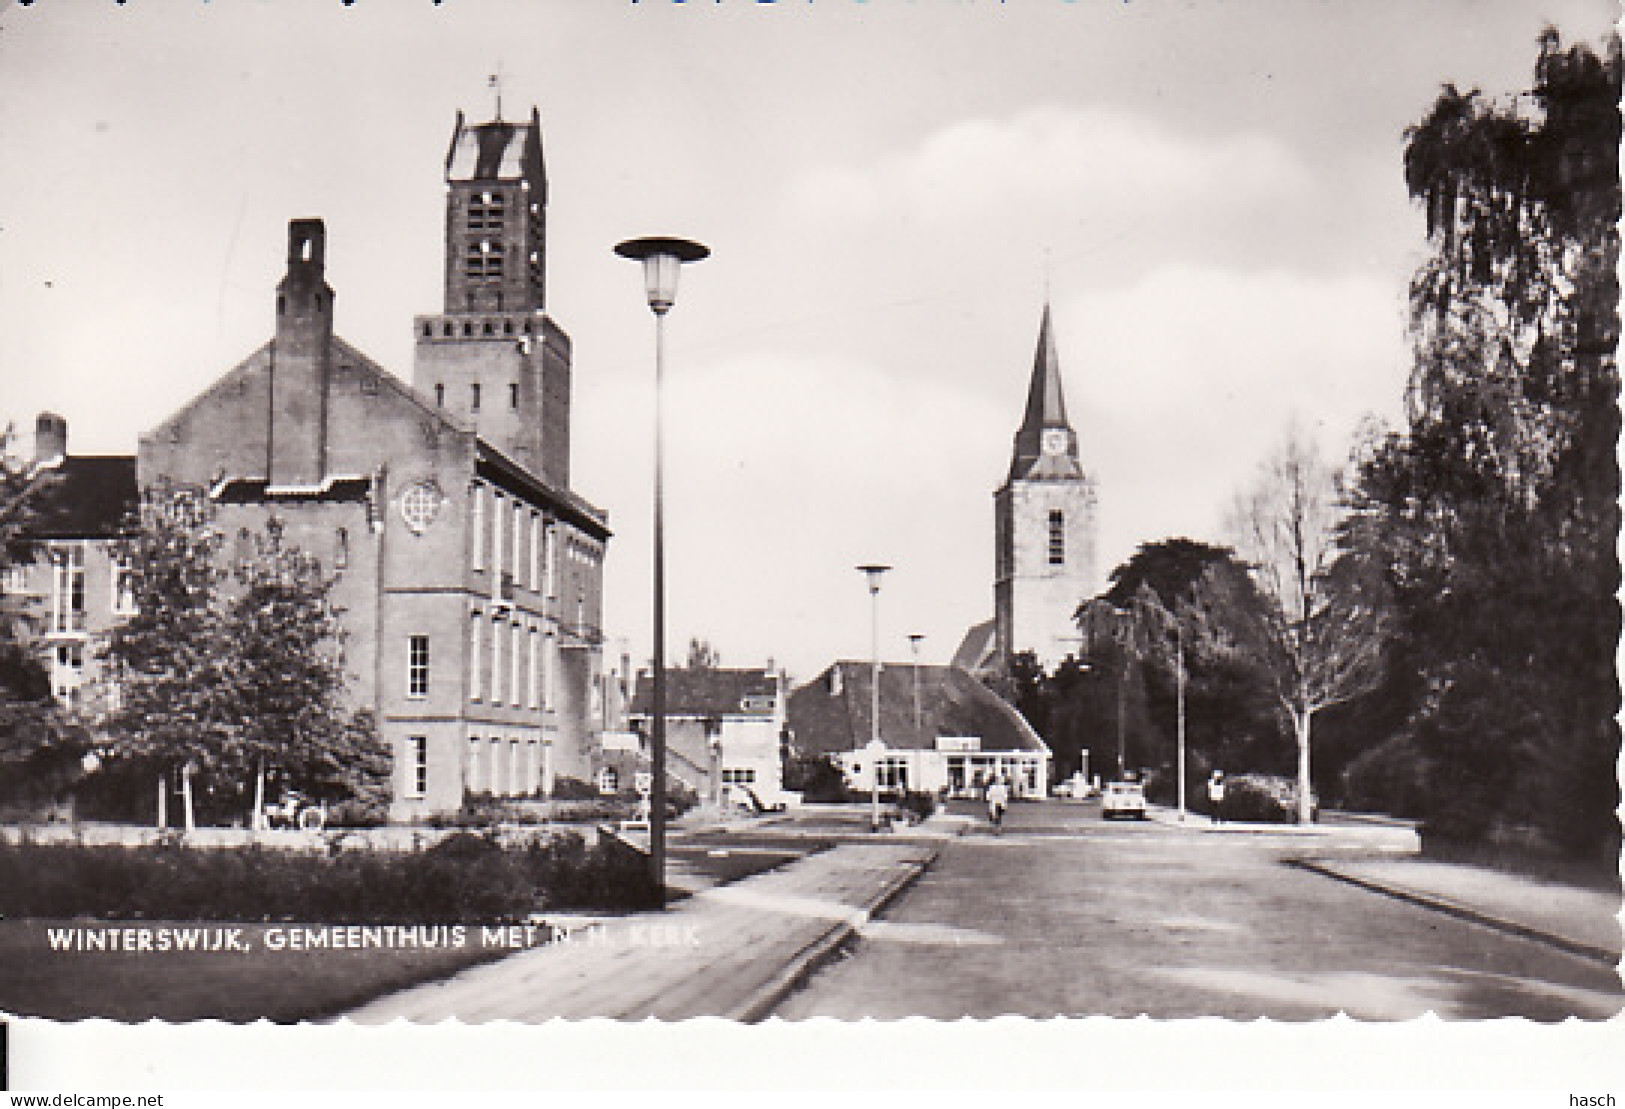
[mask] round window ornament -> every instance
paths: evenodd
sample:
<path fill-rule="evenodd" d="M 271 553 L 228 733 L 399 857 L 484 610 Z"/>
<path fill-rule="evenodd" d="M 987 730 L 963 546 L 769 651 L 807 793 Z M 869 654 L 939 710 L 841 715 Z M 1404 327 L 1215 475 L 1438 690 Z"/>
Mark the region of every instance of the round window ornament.
<path fill-rule="evenodd" d="M 409 485 L 402 493 L 400 504 L 401 515 L 408 528 L 415 534 L 422 534 L 431 524 L 438 513 L 444 499 L 439 487 L 433 481 L 421 481 Z"/>

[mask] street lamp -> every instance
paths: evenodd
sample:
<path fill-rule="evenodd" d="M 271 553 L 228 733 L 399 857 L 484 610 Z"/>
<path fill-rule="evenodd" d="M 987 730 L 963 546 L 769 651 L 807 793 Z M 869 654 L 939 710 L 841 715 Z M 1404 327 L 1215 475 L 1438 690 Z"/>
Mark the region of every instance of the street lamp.
<path fill-rule="evenodd" d="M 650 823 L 650 868 L 658 904 L 665 904 L 666 758 L 663 496 L 663 427 L 664 317 L 674 303 L 680 265 L 706 259 L 710 250 L 697 242 L 677 238 L 651 237 L 623 241 L 614 248 L 617 255 L 642 262 L 648 304 L 654 314 L 656 327 L 653 529 L 653 684 L 651 714 L 652 789 Z"/>
<path fill-rule="evenodd" d="M 891 567 L 880 564 L 863 564 L 856 568 L 865 575 L 872 600 L 871 611 L 872 680 L 871 685 L 871 740 L 867 748 L 871 754 L 871 826 L 873 831 L 879 831 L 878 779 L 879 775 L 879 753 L 884 750 L 880 732 L 880 671 L 878 621 L 878 599 L 882 577 Z"/>
<path fill-rule="evenodd" d="M 915 729 L 918 734 L 923 731 L 921 705 L 920 686 L 920 646 L 925 636 L 921 633 L 913 633 L 908 636 L 913 656 L 913 668 L 914 718 Z"/>

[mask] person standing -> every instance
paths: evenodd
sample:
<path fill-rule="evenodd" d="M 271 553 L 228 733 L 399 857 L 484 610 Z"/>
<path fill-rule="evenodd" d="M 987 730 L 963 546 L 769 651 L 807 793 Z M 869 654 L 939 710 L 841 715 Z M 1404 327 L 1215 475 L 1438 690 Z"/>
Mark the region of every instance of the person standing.
<path fill-rule="evenodd" d="M 1211 822 L 1216 823 L 1222 822 L 1221 810 L 1225 795 L 1225 783 L 1222 771 L 1214 769 L 1210 777 L 1207 788 L 1209 801 L 1211 808 Z"/>

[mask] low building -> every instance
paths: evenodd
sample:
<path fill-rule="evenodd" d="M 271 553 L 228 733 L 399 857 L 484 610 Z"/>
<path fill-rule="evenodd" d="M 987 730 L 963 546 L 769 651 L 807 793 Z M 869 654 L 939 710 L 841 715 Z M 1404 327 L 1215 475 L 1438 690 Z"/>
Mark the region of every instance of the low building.
<path fill-rule="evenodd" d="M 767 807 L 781 803 L 783 789 L 781 745 L 786 713 L 783 676 L 769 669 L 698 668 L 666 670 L 665 706 L 668 773 L 695 790 L 703 802 L 715 804 L 742 799 Z M 633 728 L 647 738 L 652 724 L 653 679 L 651 673 L 639 672 L 629 717 Z"/>
<path fill-rule="evenodd" d="M 793 755 L 827 755 L 843 770 L 849 787 L 864 793 L 878 785 L 883 792 L 921 791 L 973 798 L 994 778 L 1006 779 L 1014 796 L 1041 797 L 1047 794 L 1052 752 L 1021 714 L 970 674 L 956 667 L 883 664 L 880 677 L 879 736 L 884 748 L 877 756 L 867 749 L 873 737 L 873 663 L 839 660 L 814 680 L 794 690 L 788 704 L 789 743 Z"/>

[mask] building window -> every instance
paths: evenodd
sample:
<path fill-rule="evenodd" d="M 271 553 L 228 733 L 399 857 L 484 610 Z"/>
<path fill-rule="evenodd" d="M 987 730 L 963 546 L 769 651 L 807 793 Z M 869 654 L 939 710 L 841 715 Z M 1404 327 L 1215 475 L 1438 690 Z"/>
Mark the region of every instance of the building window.
<path fill-rule="evenodd" d="M 484 512 L 485 514 L 485 487 L 477 482 L 472 489 L 472 551 L 471 560 L 473 569 L 484 570 L 486 561 Z"/>
<path fill-rule="evenodd" d="M 532 509 L 530 516 L 529 560 L 527 578 L 528 588 L 532 591 L 539 591 L 541 586 L 541 548 L 542 542 L 540 513 Z"/>
<path fill-rule="evenodd" d="M 473 383 L 471 386 L 471 411 L 479 411 L 481 407 L 481 387 L 479 383 Z"/>
<path fill-rule="evenodd" d="M 445 390 L 443 383 L 436 383 L 434 387 L 434 396 L 437 407 L 443 407 Z"/>
<path fill-rule="evenodd" d="M 1048 561 L 1050 565 L 1063 565 L 1065 561 L 1065 543 L 1064 516 L 1061 510 L 1050 510 L 1048 517 Z"/>
<path fill-rule="evenodd" d="M 724 784 L 753 785 L 756 780 L 755 768 L 722 768 L 722 780 Z"/>
<path fill-rule="evenodd" d="M 876 768 L 879 788 L 904 790 L 908 789 L 908 770 L 906 757 L 889 756 L 877 760 Z"/>
<path fill-rule="evenodd" d="M 524 659 L 522 648 L 523 629 L 516 620 L 510 624 L 510 650 L 509 699 L 512 704 L 518 706 L 521 702 L 521 692 L 523 683 L 522 670 Z"/>
<path fill-rule="evenodd" d="M 78 632 L 86 629 L 85 556 L 83 544 L 74 543 L 52 548 L 51 555 L 53 571 L 51 614 L 51 631 L 56 632 Z"/>
<path fill-rule="evenodd" d="M 468 230 L 473 231 L 502 231 L 505 214 L 505 195 L 498 193 L 485 192 L 471 198 L 468 210 Z"/>
<path fill-rule="evenodd" d="M 408 642 L 408 669 L 407 696 L 411 698 L 426 698 L 429 691 L 429 637 L 425 635 L 411 635 Z"/>
<path fill-rule="evenodd" d="M 112 611 L 115 616 L 130 616 L 136 614 L 135 577 L 133 570 L 129 564 L 120 560 L 114 560 L 112 564 L 112 582 L 113 588 Z"/>
<path fill-rule="evenodd" d="M 84 662 L 84 651 L 82 643 L 59 644 L 54 650 L 52 681 L 52 691 L 57 700 L 68 707 L 76 704 L 83 678 Z"/>
<path fill-rule="evenodd" d="M 491 737 L 489 741 L 488 767 L 490 779 L 489 784 L 489 793 L 499 796 L 505 794 L 505 784 L 503 780 L 501 758 L 501 740 L 497 737 Z"/>
<path fill-rule="evenodd" d="M 542 662 L 542 698 L 544 710 L 551 711 L 555 702 L 555 676 L 557 668 L 557 640 L 550 631 L 544 638 Z"/>
<path fill-rule="evenodd" d="M 481 792 L 483 784 L 480 773 L 480 766 L 483 740 L 477 736 L 469 736 L 469 751 L 467 777 L 467 788 L 470 793 Z"/>
<path fill-rule="evenodd" d="M 408 762 L 410 778 L 408 784 L 408 796 L 421 797 L 427 793 L 428 777 L 427 736 L 413 736 L 408 738 Z"/>
<path fill-rule="evenodd" d="M 348 567 L 349 559 L 349 537 L 347 529 L 340 528 L 336 530 L 335 541 L 334 568 L 338 570 L 342 570 Z"/>
<path fill-rule="evenodd" d="M 477 610 L 472 613 L 470 627 L 470 700 L 477 702 L 482 699 L 481 669 L 483 662 L 481 634 L 483 623 L 482 614 Z"/>
<path fill-rule="evenodd" d="M 557 597 L 558 589 L 557 528 L 550 522 L 545 527 L 544 569 L 547 595 L 551 597 Z"/>
<path fill-rule="evenodd" d="M 493 704 L 501 704 L 503 700 L 502 679 L 502 626 L 500 618 L 493 614 L 491 632 L 491 700 Z"/>
<path fill-rule="evenodd" d="M 510 738 L 508 746 L 510 791 L 512 795 L 521 795 L 528 792 L 522 775 L 521 752 L 521 745 L 519 740 Z"/>
<path fill-rule="evenodd" d="M 524 535 L 524 506 L 516 499 L 512 505 L 512 550 L 510 570 L 512 577 L 517 581 L 521 574 L 524 563 L 523 555 Z"/>
<path fill-rule="evenodd" d="M 613 795 L 618 791 L 619 785 L 618 773 L 615 768 L 606 766 L 600 769 L 598 775 L 598 789 L 601 795 Z"/>
<path fill-rule="evenodd" d="M 509 383 L 509 394 L 510 408 L 516 410 L 519 408 L 519 397 L 520 389 L 518 383 Z"/>
<path fill-rule="evenodd" d="M 501 493 L 493 491 L 493 501 L 491 525 L 491 549 L 493 580 L 493 594 L 497 593 L 498 587 L 497 582 L 503 570 L 504 549 L 503 540 L 503 523 L 505 511 L 504 499 Z"/>
<path fill-rule="evenodd" d="M 530 709 L 540 708 L 540 666 L 539 633 L 537 627 L 531 626 L 528 631 L 527 704 Z"/>

